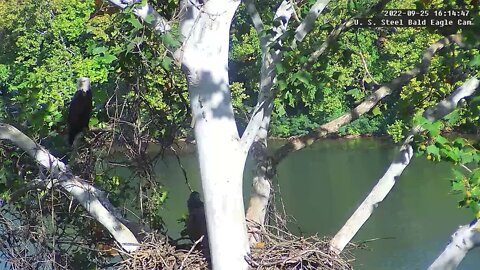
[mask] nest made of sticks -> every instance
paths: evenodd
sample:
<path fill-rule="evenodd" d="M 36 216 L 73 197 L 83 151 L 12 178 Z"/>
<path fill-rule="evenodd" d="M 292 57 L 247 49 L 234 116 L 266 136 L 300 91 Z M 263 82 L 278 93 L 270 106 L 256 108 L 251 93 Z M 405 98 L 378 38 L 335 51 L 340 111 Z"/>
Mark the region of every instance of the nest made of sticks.
<path fill-rule="evenodd" d="M 126 258 L 119 263 L 119 269 L 125 270 L 138 269 L 146 270 L 157 269 L 208 269 L 208 265 L 207 261 L 200 250 L 196 249 L 198 243 L 194 243 L 188 250 L 176 247 L 168 242 L 166 238 L 162 236 L 158 237 L 153 233 L 149 233 L 143 240 L 141 247 L 135 252 L 131 254 L 125 252 L 124 254 Z"/>
<path fill-rule="evenodd" d="M 344 270 L 353 269 L 349 262 L 352 258 L 340 256 L 329 250 L 329 239 L 315 236 L 305 237 L 298 237 L 283 230 L 269 228 L 271 229 L 262 229 L 261 236 L 264 241 L 258 242 L 256 246 L 251 249 L 251 255 L 245 258 L 252 269 L 315 269 Z M 160 239 L 151 234 L 145 238 L 140 249 L 132 254 L 126 254 L 126 259 L 121 262 L 120 269 L 198 269 L 209 269 L 207 261 L 200 250 L 196 248 L 199 241 L 188 249 L 177 248 L 163 239 Z"/>

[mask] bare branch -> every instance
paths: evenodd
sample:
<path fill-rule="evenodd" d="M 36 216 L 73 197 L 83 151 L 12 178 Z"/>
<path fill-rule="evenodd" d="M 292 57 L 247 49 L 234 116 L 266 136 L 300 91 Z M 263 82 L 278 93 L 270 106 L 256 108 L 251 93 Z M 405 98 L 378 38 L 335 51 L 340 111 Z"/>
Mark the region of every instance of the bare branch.
<path fill-rule="evenodd" d="M 398 180 L 404 170 L 409 164 L 413 156 L 413 150 L 410 144 L 413 140 L 413 136 L 424 130 L 421 126 L 416 126 L 411 129 L 398 154 L 385 173 L 375 186 L 370 193 L 345 224 L 342 228 L 331 241 L 331 249 L 340 254 L 344 248 L 348 243 L 356 234 L 371 215 L 376 207 L 383 201 Z M 423 115 L 426 119 L 432 122 L 436 121 L 444 117 L 448 114 L 455 110 L 460 100 L 473 94 L 479 86 L 479 80 L 475 77 L 470 79 L 457 89 L 445 99 L 437 104 L 437 105 L 426 110 Z"/>
<path fill-rule="evenodd" d="M 264 25 L 259 13 L 258 12 L 255 5 L 254 0 L 245 0 L 244 2 L 246 6 L 247 11 L 249 14 L 252 21 L 252 23 L 255 29 L 258 34 L 260 42 L 260 45 L 262 49 L 266 47 L 266 41 L 264 35 Z"/>
<path fill-rule="evenodd" d="M 451 237 L 450 243 L 446 246 L 444 250 L 429 267 L 428 270 L 455 270 L 469 251 L 476 247 L 480 246 L 480 220 L 476 219 L 470 224 L 463 225 L 458 228 Z"/>
<path fill-rule="evenodd" d="M 10 141 L 22 149 L 50 173 L 50 177 L 53 178 L 53 186 L 60 186 L 73 196 L 84 207 L 88 213 L 105 227 L 126 251 L 132 252 L 138 248 L 138 241 L 134 235 L 122 221 L 125 220 L 115 210 L 105 197 L 102 192 L 78 177 L 73 175 L 65 164 L 52 155 L 45 149 L 36 143 L 16 128 L 8 124 L 0 123 L 0 139 Z"/>
<path fill-rule="evenodd" d="M 260 77 L 260 91 L 255 109 L 242 137 L 241 142 L 242 149 L 243 149 L 246 156 L 253 142 L 258 135 L 259 130 L 264 129 L 266 133 L 273 108 L 272 103 L 276 93 L 272 90 L 276 78 L 275 65 L 281 60 L 282 54 L 280 49 L 282 40 L 287 29 L 288 24 L 292 14 L 293 8 L 289 0 L 284 0 L 276 11 L 274 21 L 277 26 L 272 29 L 272 34 L 268 40 L 266 40 L 262 48 L 262 63 Z M 258 34 L 261 39 L 263 34 L 261 32 Z"/>
<path fill-rule="evenodd" d="M 433 44 L 424 52 L 421 62 L 412 69 L 402 74 L 389 83 L 384 85 L 374 92 L 360 104 L 352 110 L 333 120 L 321 126 L 315 130 L 305 135 L 301 136 L 291 137 L 288 142 L 276 151 L 272 158 L 273 159 L 272 163 L 276 165 L 282 161 L 290 152 L 296 151 L 304 148 L 307 146 L 312 144 L 320 138 L 324 138 L 330 134 L 337 132 L 340 127 L 358 118 L 362 115 L 371 110 L 379 101 L 395 92 L 400 90 L 403 86 L 407 84 L 415 77 L 419 75 L 425 74 L 428 70 L 432 57 L 440 50 L 453 42 L 459 44 L 461 43 L 462 35 L 456 34 L 446 37 L 445 37 Z"/>
<path fill-rule="evenodd" d="M 169 31 L 171 28 L 166 19 L 159 14 L 151 5 L 147 3 L 141 7 L 137 4 L 141 4 L 142 0 L 107 0 L 112 4 L 122 9 L 125 9 L 133 5 L 135 5 L 132 10 L 134 14 L 152 26 L 154 30 L 162 34 Z"/>
<path fill-rule="evenodd" d="M 337 40 L 340 35 L 344 30 L 348 29 L 352 26 L 355 19 L 358 18 L 368 16 L 379 11 L 383 9 L 387 3 L 392 0 L 381 0 L 375 5 L 363 12 L 356 16 L 349 19 L 343 23 L 335 27 L 323 43 L 319 47 L 318 49 L 313 52 L 310 56 L 308 60 L 305 64 L 304 68 L 309 68 L 312 64 L 318 60 L 318 59 L 335 40 Z"/>
<path fill-rule="evenodd" d="M 295 31 L 295 40 L 299 42 L 303 41 L 303 40 L 307 34 L 311 31 L 316 20 L 321 13 L 330 1 L 331 0 L 317 0 L 316 2 L 311 8 L 306 16 L 302 22 L 297 28 Z"/>

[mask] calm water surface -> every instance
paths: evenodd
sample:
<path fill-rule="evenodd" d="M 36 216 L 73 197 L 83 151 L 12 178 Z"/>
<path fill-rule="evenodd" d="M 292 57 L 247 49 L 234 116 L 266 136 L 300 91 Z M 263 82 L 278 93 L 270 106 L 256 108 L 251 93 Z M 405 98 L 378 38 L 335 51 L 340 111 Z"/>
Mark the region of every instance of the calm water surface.
<path fill-rule="evenodd" d="M 362 241 L 377 238 L 385 238 L 368 243 L 369 250 L 356 250 L 354 254 L 356 258 L 355 269 L 366 270 L 413 269 L 426 269 L 443 248 L 448 240 L 451 233 L 461 224 L 469 223 L 472 217 L 468 210 L 457 208 L 456 203 L 459 197 L 449 194 L 449 180 L 451 176 L 451 170 L 448 164 L 435 164 L 422 158 L 415 158 L 404 172 L 393 191 L 377 209 L 353 241 Z M 362 139 L 358 140 L 328 140 L 320 142 L 307 149 L 291 154 L 279 167 L 277 179 L 280 185 L 286 209 L 296 220 L 300 230 L 305 234 L 334 235 L 358 206 L 385 171 L 396 153 L 393 144 L 381 140 Z M 186 212 L 186 202 L 189 192 L 177 161 L 173 158 L 168 158 L 157 165 L 156 170 L 170 192 L 168 205 L 162 210 L 171 236 L 178 237 L 180 228 L 176 220 Z M 187 172 L 190 184 L 196 189 L 201 190 L 195 154 L 187 154 L 182 157 L 182 163 Z M 473 250 L 458 269 L 480 269 L 480 258 L 478 250 Z M 251 164 L 247 164 L 245 172 L 245 195 L 250 191 Z M 275 147 L 278 143 L 273 142 L 270 146 Z"/>

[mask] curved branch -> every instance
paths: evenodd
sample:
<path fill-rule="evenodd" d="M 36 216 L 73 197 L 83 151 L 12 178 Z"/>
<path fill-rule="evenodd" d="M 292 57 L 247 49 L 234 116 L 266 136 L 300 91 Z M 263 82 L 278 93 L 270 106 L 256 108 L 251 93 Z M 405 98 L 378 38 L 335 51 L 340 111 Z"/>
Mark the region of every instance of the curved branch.
<path fill-rule="evenodd" d="M 106 228 L 121 246 L 125 250 L 130 252 L 135 251 L 138 247 L 139 243 L 134 234 L 125 226 L 126 220 L 120 214 L 116 213 L 115 208 L 111 205 L 102 192 L 78 177 L 73 175 L 65 164 L 51 154 L 46 150 L 13 126 L 4 123 L 0 123 L 0 139 L 10 141 L 22 149 L 50 173 L 51 178 L 53 178 L 53 186 L 60 186 L 73 196 L 85 209 L 89 214 Z"/>
<path fill-rule="evenodd" d="M 470 224 L 464 225 L 459 227 L 454 233 L 451 237 L 451 242 L 446 246 L 444 250 L 429 267 L 428 270 L 455 270 L 461 262 L 468 252 L 476 247 L 480 246 L 480 220 L 476 219 Z"/>
<path fill-rule="evenodd" d="M 427 73 L 432 57 L 440 50 L 453 42 L 461 44 L 462 35 L 456 34 L 441 39 L 429 47 L 424 53 L 421 62 L 417 64 L 414 68 L 402 74 L 389 83 L 384 85 L 374 92 L 355 108 L 339 117 L 321 126 L 315 130 L 305 135 L 301 136 L 291 137 L 288 142 L 277 150 L 272 157 L 272 163 L 275 165 L 279 164 L 290 152 L 296 151 L 304 148 L 312 144 L 320 138 L 324 138 L 330 134 L 336 133 L 340 127 L 358 118 L 362 115 L 370 111 L 379 101 L 395 92 L 400 90 L 403 86 L 407 84 L 415 77 Z"/>
<path fill-rule="evenodd" d="M 404 170 L 409 164 L 413 156 L 413 150 L 410 144 L 413 140 L 413 136 L 424 130 L 421 126 L 416 126 L 411 129 L 398 154 L 385 173 L 362 203 L 330 242 L 331 249 L 337 253 L 341 253 L 344 248 L 356 234 L 372 214 L 374 210 L 385 198 L 398 180 Z M 475 77 L 470 79 L 457 89 L 445 99 L 437 104 L 437 105 L 426 110 L 423 115 L 426 119 L 432 122 L 439 120 L 455 110 L 460 100 L 473 94 L 479 86 L 479 80 Z"/>
<path fill-rule="evenodd" d="M 307 61 L 303 67 L 309 69 L 311 65 L 318 60 L 318 59 L 327 49 L 340 35 L 344 30 L 348 29 L 352 26 L 355 19 L 368 16 L 379 11 L 383 9 L 387 3 L 392 0 L 382 0 L 370 8 L 356 16 L 349 19 L 343 23 L 335 27 L 331 32 L 324 42 L 321 44 L 319 48 L 312 53 Z"/>
<path fill-rule="evenodd" d="M 249 14 L 252 21 L 252 23 L 255 29 L 258 34 L 260 42 L 260 46 L 262 49 L 266 47 L 266 41 L 263 33 L 265 28 L 262 20 L 253 0 L 244 0 L 245 6 L 246 4 L 246 9 Z"/>
<path fill-rule="evenodd" d="M 289 0 L 283 0 L 277 10 L 274 19 L 276 27 L 272 28 L 272 35 L 262 43 L 262 64 L 260 74 L 260 90 L 257 102 L 251 118 L 241 138 L 241 147 L 246 156 L 253 143 L 258 136 L 261 130 L 267 131 L 270 120 L 271 113 L 273 109 L 273 100 L 276 93 L 271 89 L 275 83 L 276 77 L 275 65 L 282 59 L 281 42 L 287 29 L 288 24 L 292 14 L 293 8 Z M 263 39 L 262 32 L 258 33 L 260 39 Z"/>
<path fill-rule="evenodd" d="M 139 0 L 107 0 L 112 4 L 120 8 L 121 9 L 125 9 L 135 4 L 132 10 L 134 14 L 152 26 L 154 30 L 162 34 L 169 31 L 171 28 L 166 19 L 159 14 L 151 5 L 147 3 L 142 6 L 137 6 L 143 1 Z"/>
<path fill-rule="evenodd" d="M 311 8 L 306 16 L 301 23 L 297 28 L 295 31 L 295 37 L 294 37 L 296 41 L 301 42 L 305 37 L 311 30 L 312 29 L 315 22 L 318 17 L 330 1 L 331 0 L 317 0 L 316 2 Z"/>

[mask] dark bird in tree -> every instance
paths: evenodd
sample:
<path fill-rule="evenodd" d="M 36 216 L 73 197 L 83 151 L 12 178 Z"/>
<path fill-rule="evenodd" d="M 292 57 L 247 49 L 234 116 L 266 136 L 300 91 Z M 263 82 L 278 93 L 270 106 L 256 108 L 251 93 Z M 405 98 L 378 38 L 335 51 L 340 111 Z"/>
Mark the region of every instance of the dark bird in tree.
<path fill-rule="evenodd" d="M 68 130 L 69 128 L 68 140 L 70 145 L 74 145 L 73 144 L 77 135 L 86 129 L 88 129 L 88 126 L 92 111 L 92 95 L 90 87 L 90 80 L 86 77 L 80 77 L 77 82 L 77 90 L 70 104 L 68 116 Z"/>
<path fill-rule="evenodd" d="M 201 201 L 199 192 L 193 191 L 190 196 L 187 202 L 188 210 L 187 228 L 187 232 L 192 242 L 196 242 L 198 240 L 203 236 L 202 242 L 198 245 L 202 250 L 204 255 L 210 263 L 210 255 L 208 239 L 206 220 L 204 208 L 204 203 Z"/>
<path fill-rule="evenodd" d="M 204 209 L 204 204 L 200 198 L 200 194 L 194 190 L 190 195 L 190 196 L 187 202 L 188 210 L 189 215 L 187 221 L 187 232 L 190 238 L 193 242 L 197 241 L 203 234 L 206 239 L 207 235 L 207 231 L 205 214 Z"/>

